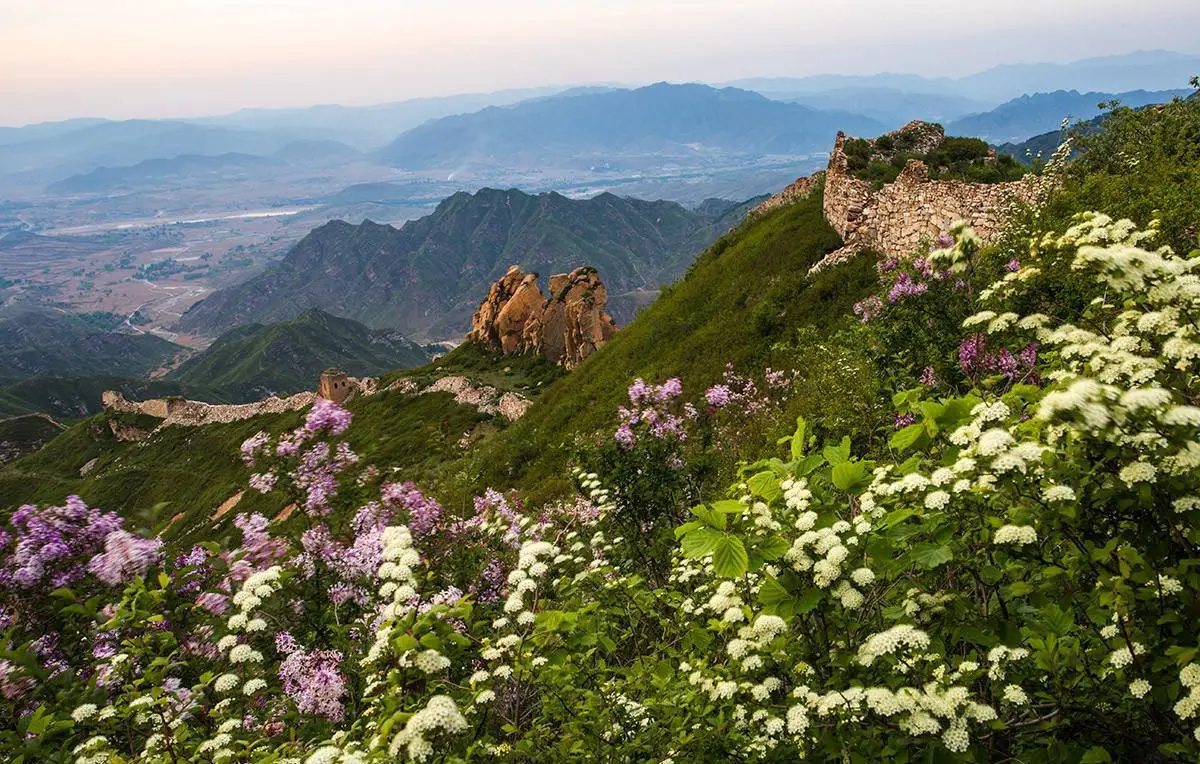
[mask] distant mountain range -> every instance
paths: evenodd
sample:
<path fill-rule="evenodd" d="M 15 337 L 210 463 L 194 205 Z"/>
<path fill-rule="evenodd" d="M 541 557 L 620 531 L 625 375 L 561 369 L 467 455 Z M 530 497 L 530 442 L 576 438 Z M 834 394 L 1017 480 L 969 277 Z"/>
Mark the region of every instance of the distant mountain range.
<path fill-rule="evenodd" d="M 697 163 L 716 156 L 800 155 L 827 150 L 838 130 L 861 134 L 877 134 L 885 128 L 879 121 L 847 112 L 818 110 L 799 104 L 774 101 L 751 91 L 694 84 L 676 85 L 661 83 L 641 88 L 542 99 L 434 120 L 403 134 L 379 153 L 385 163 L 412 170 L 498 166 L 513 168 L 547 165 L 585 169 L 630 167 L 644 157 L 680 157 Z"/>
<path fill-rule="evenodd" d="M 970 115 L 946 124 L 947 134 L 982 138 L 993 143 L 1018 142 L 1051 130 L 1066 118 L 1073 122 L 1090 119 L 1101 113 L 1098 103 L 1117 100 L 1123 105 L 1134 108 L 1187 96 L 1193 91 L 1180 89 L 1161 91 L 1140 90 L 1120 93 L 1063 91 L 1025 95 L 1009 101 L 987 112 Z"/>
<path fill-rule="evenodd" d="M 183 348 L 154 335 L 111 332 L 114 319 L 98 320 L 95 316 L 33 311 L 0 321 L 0 384 L 13 382 L 37 375 L 90 375 L 145 376 L 166 363 Z"/>
<path fill-rule="evenodd" d="M 338 367 L 355 376 L 379 375 L 392 370 L 423 365 L 432 358 L 429 351 L 394 330 L 372 330 L 355 321 L 334 316 L 317 309 L 308 309 L 288 321 L 269 325 L 249 324 L 225 333 L 203 352 L 191 358 L 170 374 L 168 379 L 190 387 L 218 389 L 228 398 L 239 401 L 258 400 L 270 394 L 284 395 L 314 389 L 321 371 L 330 367 Z"/>
<path fill-rule="evenodd" d="M 285 162 L 275 158 L 239 153 L 228 153 L 216 155 L 187 154 L 167 159 L 150 159 L 130 166 L 110 168 L 101 167 L 86 173 L 74 175 L 48 186 L 48 192 L 66 194 L 91 193 L 104 193 L 116 190 L 145 187 L 184 177 L 194 180 L 210 176 L 226 176 L 281 167 Z"/>
<path fill-rule="evenodd" d="M 955 96 L 995 104 L 1029 93 L 1062 90 L 1121 92 L 1186 86 L 1189 78 L 1200 71 L 1200 55 L 1156 50 L 1085 59 L 1067 63 L 1044 63 L 1003 65 L 965 76 L 932 78 L 913 74 L 885 73 L 866 75 L 843 75 L 829 74 L 800 77 L 776 77 L 735 80 L 724 84 L 756 91 L 778 98 L 793 98 L 808 94 L 852 88 L 886 88 L 913 93 Z"/>
<path fill-rule="evenodd" d="M 742 203 L 714 202 L 693 211 L 673 202 L 650 202 L 604 194 L 585 200 L 573 200 L 554 193 L 531 195 L 515 190 L 484 189 L 474 194 L 458 193 L 444 200 L 431 215 L 409 222 L 399 229 L 366 221 L 359 226 L 336 220 L 312 231 L 275 266 L 247 282 L 215 292 L 188 310 L 177 324 L 181 331 L 211 336 L 242 324 L 284 321 L 312 306 L 374 326 L 396 328 L 410 337 L 442 339 L 462 337 L 469 327 L 469 318 L 490 285 L 513 264 L 544 274 L 569 271 L 581 265 L 595 265 L 609 290 L 611 311 L 620 320 L 628 320 L 647 295 L 680 277 L 701 250 L 736 223 L 757 200 Z"/>
<path fill-rule="evenodd" d="M 949 94 L 937 94 L 908 91 L 898 88 L 857 86 L 832 89 L 793 97 L 787 100 L 817 109 L 841 111 L 859 114 L 878 121 L 889 128 L 899 127 L 915 119 L 944 123 L 962 116 L 987 110 L 991 104 L 986 101 Z"/>

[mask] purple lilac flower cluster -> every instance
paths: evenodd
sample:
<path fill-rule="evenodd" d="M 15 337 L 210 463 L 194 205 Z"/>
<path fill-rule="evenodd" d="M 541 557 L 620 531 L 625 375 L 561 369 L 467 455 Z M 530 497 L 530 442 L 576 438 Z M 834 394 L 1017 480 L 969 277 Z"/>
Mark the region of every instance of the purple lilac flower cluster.
<path fill-rule="evenodd" d="M 418 539 L 427 536 L 440 526 L 444 508 L 434 499 L 423 494 L 412 481 L 400 484 L 390 482 L 382 487 L 381 495 L 385 505 L 406 511 L 408 515 L 406 524 L 413 536 Z"/>
<path fill-rule="evenodd" d="M 343 698 L 347 691 L 347 681 L 339 669 L 343 654 L 334 650 L 307 650 L 297 645 L 294 639 L 284 633 L 286 640 L 276 639 L 277 649 L 288 654 L 279 667 L 278 674 L 285 694 L 295 702 L 299 713 L 318 716 L 339 723 L 344 717 Z"/>
<path fill-rule="evenodd" d="M 882 313 L 884 306 L 883 300 L 878 295 L 872 295 L 854 304 L 853 310 L 854 314 L 859 316 L 862 323 L 867 323 L 875 318 Z"/>
<path fill-rule="evenodd" d="M 659 440 L 671 439 L 681 441 L 687 438 L 687 422 L 695 419 L 698 413 L 691 403 L 684 403 L 680 413 L 672 409 L 679 408 L 677 400 L 682 393 L 682 384 L 678 378 L 670 378 L 660 385 L 651 385 L 638 377 L 628 390 L 631 407 L 621 407 L 619 411 L 620 423 L 613 437 L 621 449 L 629 450 L 638 442 L 635 427 L 642 425 L 650 436 Z"/>
<path fill-rule="evenodd" d="M 7 588 L 28 588 L 44 583 L 52 587 L 68 586 L 80 580 L 90 571 L 107 583 L 119 583 L 134 573 L 139 574 L 156 561 L 161 542 L 144 539 L 121 530 L 123 521 L 117 514 L 88 507 L 78 496 L 69 496 L 63 506 L 40 507 L 26 505 L 19 507 L 10 518 L 14 536 L 0 530 L 0 550 L 11 546 L 0 565 L 0 586 Z"/>
<path fill-rule="evenodd" d="M 705 398 L 710 407 L 715 410 L 723 409 L 735 411 L 742 414 L 752 415 L 767 409 L 771 404 L 770 392 L 786 390 L 791 386 L 795 374 L 769 368 L 764 371 L 764 382 L 768 390 L 761 391 L 752 379 L 734 373 L 732 364 L 727 364 L 724 371 L 722 383 L 708 388 L 705 394 Z"/>
<path fill-rule="evenodd" d="M 104 551 L 96 555 L 89 561 L 87 569 L 101 581 L 110 586 L 116 586 L 143 575 L 148 569 L 161 561 L 163 541 L 157 538 L 149 539 L 119 529 L 111 532 L 105 537 Z"/>
<path fill-rule="evenodd" d="M 960 366 L 967 376 L 974 379 L 990 374 L 999 374 L 1013 381 L 1020 380 L 1038 383 L 1040 379 L 1034 369 L 1037 362 L 1037 342 L 1030 342 L 1015 354 L 1004 346 L 993 352 L 989 349 L 986 337 L 981 334 L 975 334 L 961 340 L 958 354 Z"/>

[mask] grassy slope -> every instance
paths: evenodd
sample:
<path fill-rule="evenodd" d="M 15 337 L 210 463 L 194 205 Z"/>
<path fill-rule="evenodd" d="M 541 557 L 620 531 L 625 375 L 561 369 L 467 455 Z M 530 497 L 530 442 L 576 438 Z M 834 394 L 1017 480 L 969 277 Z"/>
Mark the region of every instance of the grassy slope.
<path fill-rule="evenodd" d="M 552 384 L 525 417 L 484 443 L 459 462 L 445 465 L 442 484 L 468 492 L 488 485 L 521 487 L 533 503 L 564 491 L 576 437 L 610 428 L 629 383 L 636 375 L 655 381 L 679 375 L 690 389 L 718 381 L 727 361 L 739 369 L 760 368 L 768 364 L 774 344 L 792 339 L 797 329 L 808 326 L 829 332 L 851 317 L 850 306 L 877 283 L 872 258 L 860 257 L 810 279 L 808 268 L 842 243 L 822 216 L 820 195 L 781 209 L 730 232 L 699 259 L 684 279 L 665 291 L 658 301 L 570 375 Z"/>

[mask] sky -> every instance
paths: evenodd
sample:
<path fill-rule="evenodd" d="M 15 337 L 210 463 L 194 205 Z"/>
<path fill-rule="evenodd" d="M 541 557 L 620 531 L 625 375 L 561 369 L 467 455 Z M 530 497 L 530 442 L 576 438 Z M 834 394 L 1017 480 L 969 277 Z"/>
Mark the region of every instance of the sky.
<path fill-rule="evenodd" d="M 416 97 L 554 84 L 611 83 L 642 84 L 661 80 L 723 82 L 744 77 L 897 71 L 934 75 L 964 75 L 1002 63 L 1057 62 L 1143 49 L 1199 52 L 1200 0 L 748 0 L 52 0 L 0 0 L 0 126 L 77 117 L 185 117 L 226 113 L 244 107 L 305 106 L 318 103 L 370 104 Z"/>

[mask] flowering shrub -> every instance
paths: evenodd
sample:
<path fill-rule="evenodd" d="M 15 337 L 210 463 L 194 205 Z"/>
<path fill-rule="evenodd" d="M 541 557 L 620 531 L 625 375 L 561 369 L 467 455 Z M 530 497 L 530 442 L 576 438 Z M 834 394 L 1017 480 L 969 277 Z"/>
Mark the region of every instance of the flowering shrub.
<path fill-rule="evenodd" d="M 850 439 L 818 439 L 802 419 L 780 453 L 744 466 L 729 492 L 702 492 L 675 522 L 663 550 L 637 544 L 623 472 L 577 471 L 577 500 L 531 511 L 511 495 L 489 490 L 460 516 L 407 482 L 370 482 L 338 437 L 351 425 L 345 413 L 324 405 L 296 432 L 246 441 L 262 489 L 290 492 L 299 507 L 292 519 L 239 518 L 240 547 L 206 546 L 163 556 L 155 543 L 123 534 L 119 522 L 72 500 L 66 508 L 26 509 L 9 524 L 20 540 L 91 528 L 34 561 L 31 546 L 8 540 L 4 570 L 35 585 L 59 577 L 66 586 L 42 603 L 22 603 L 23 585 L 7 579 L 5 608 L 27 607 L 37 617 L 10 619 L 0 671 L 1 749 L 10 759 L 86 761 L 556 761 L 1015 760 L 1026 761 L 1195 760 L 1200 754 L 1200 655 L 1194 615 L 1200 605 L 1200 277 L 1200 259 L 1149 248 L 1155 232 L 1093 214 L 1059 235 L 1042 237 L 1015 269 L 978 293 L 982 310 L 955 327 L 981 338 L 979 353 L 1038 345 L 1023 376 L 993 375 L 958 393 L 935 370 L 893 401 L 910 421 L 890 432 L 887 447 L 857 454 Z M 689 415 L 681 383 L 635 384 L 621 418 L 634 437 L 628 449 L 616 437 L 603 449 L 629 457 L 654 444 L 682 457 L 732 400 L 757 398 L 731 371 Z M 1071 322 L 1011 310 L 1047 269 L 1067 263 L 1097 298 Z M 960 229 L 956 244 L 930 257 L 931 272 L 962 273 L 971 233 Z M 651 567 L 630 550 L 662 557 Z"/>

